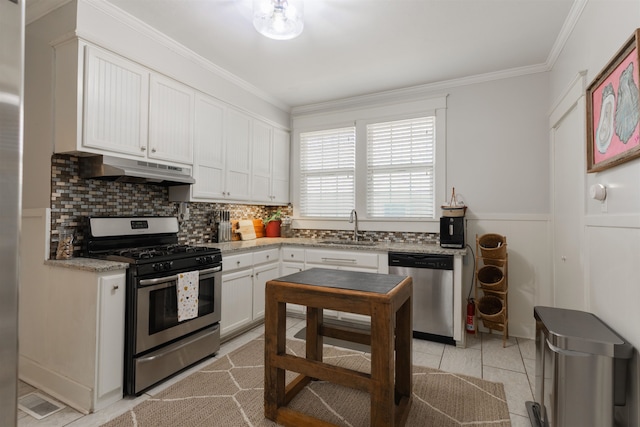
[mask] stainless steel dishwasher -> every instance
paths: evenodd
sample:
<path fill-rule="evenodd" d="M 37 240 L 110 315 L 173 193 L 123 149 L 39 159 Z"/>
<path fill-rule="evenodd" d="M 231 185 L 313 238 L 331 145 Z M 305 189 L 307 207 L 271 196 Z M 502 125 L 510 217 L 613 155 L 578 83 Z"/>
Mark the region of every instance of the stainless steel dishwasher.
<path fill-rule="evenodd" d="M 454 303 L 453 266 L 453 256 L 418 253 L 389 252 L 388 256 L 389 274 L 411 276 L 413 280 L 413 337 L 455 345 L 453 337 L 454 319 L 453 307 Z"/>

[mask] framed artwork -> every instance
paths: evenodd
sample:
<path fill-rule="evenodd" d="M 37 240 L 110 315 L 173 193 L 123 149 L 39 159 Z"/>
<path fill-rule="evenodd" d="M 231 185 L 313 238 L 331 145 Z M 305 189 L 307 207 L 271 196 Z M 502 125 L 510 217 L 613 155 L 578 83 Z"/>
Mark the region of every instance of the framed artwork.
<path fill-rule="evenodd" d="M 640 29 L 638 29 L 589 85 L 586 92 L 587 114 L 587 173 L 602 171 L 640 156 L 640 133 L 639 50 Z"/>

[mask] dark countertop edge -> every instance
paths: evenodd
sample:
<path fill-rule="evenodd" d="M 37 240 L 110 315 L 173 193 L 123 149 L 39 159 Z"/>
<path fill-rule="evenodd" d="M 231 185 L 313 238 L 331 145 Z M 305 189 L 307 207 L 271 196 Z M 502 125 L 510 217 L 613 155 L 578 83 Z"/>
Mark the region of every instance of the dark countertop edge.
<path fill-rule="evenodd" d="M 346 250 L 383 253 L 394 252 L 441 254 L 465 256 L 468 249 L 456 249 L 442 248 L 437 244 L 400 243 L 380 242 L 373 246 L 352 245 L 347 243 L 343 244 L 325 244 L 316 239 L 306 238 L 260 238 L 254 240 L 219 243 L 203 243 L 202 246 L 219 248 L 224 255 L 253 251 L 257 249 L 275 249 L 285 246 L 295 246 L 303 248 Z M 128 269 L 129 264 L 127 263 L 88 258 L 79 257 L 66 260 L 45 260 L 45 265 L 56 267 L 88 271 L 96 273 Z"/>

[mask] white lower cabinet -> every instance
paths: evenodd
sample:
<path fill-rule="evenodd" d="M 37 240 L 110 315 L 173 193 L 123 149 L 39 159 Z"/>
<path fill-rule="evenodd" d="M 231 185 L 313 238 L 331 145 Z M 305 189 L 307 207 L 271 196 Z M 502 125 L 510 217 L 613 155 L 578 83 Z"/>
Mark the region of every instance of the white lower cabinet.
<path fill-rule="evenodd" d="M 305 249 L 296 247 L 290 247 L 284 246 L 282 249 L 282 263 L 281 270 L 282 276 L 293 274 L 304 270 Z M 298 315 L 306 313 L 306 307 L 300 305 L 287 303 L 287 311 Z"/>
<path fill-rule="evenodd" d="M 100 277 L 98 287 L 99 297 L 98 322 L 96 396 L 96 401 L 101 402 L 111 395 L 118 400 L 122 393 L 123 387 L 123 365 L 125 318 L 124 314 L 125 306 L 125 280 L 123 274 L 117 274 Z"/>
<path fill-rule="evenodd" d="M 265 292 L 266 282 L 278 278 L 280 275 L 279 263 L 271 263 L 254 268 L 253 287 L 253 319 L 263 318 L 265 314 Z"/>
<path fill-rule="evenodd" d="M 268 249 L 223 257 L 221 331 L 221 337 L 223 338 L 239 332 L 263 318 L 265 313 L 265 283 L 280 276 L 279 249 Z"/>
<path fill-rule="evenodd" d="M 222 292 L 221 296 L 222 300 L 221 317 L 221 336 L 223 337 L 239 329 L 252 322 L 252 315 L 253 311 L 252 306 L 253 293 L 252 286 L 252 276 L 253 272 L 251 268 L 224 274 L 222 275 Z"/>
<path fill-rule="evenodd" d="M 123 270 L 100 273 L 69 268 L 45 267 L 42 279 L 36 282 L 23 281 L 21 287 L 20 324 L 20 379 L 42 390 L 81 412 L 88 413 L 95 412 L 123 398 L 123 389 L 125 294 L 125 275 Z"/>
<path fill-rule="evenodd" d="M 379 272 L 380 255 L 372 252 L 364 252 L 356 250 L 336 250 L 314 249 L 307 249 L 305 252 L 305 268 L 307 269 L 315 267 L 342 270 L 357 271 L 375 273 Z M 369 316 L 352 313 L 342 312 L 338 312 L 331 310 L 325 310 L 324 313 L 326 317 L 335 317 L 341 320 L 362 323 L 370 323 Z"/>

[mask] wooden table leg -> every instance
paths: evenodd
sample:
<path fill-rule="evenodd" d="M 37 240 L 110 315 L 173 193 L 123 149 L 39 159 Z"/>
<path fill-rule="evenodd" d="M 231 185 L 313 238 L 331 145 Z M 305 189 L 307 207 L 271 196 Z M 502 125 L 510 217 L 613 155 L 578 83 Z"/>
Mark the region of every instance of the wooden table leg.
<path fill-rule="evenodd" d="M 395 392 L 394 401 L 397 406 L 394 426 L 403 426 L 407 420 L 412 401 L 412 301 L 409 297 L 396 313 L 396 328 L 395 347 L 396 351 L 395 370 Z"/>
<path fill-rule="evenodd" d="M 323 322 L 323 308 L 307 307 L 306 343 L 306 358 L 311 360 L 322 361 L 323 359 L 323 336 L 319 333 Z"/>
<path fill-rule="evenodd" d="M 411 396 L 412 388 L 412 302 L 410 297 L 396 313 L 396 340 L 395 344 L 396 352 L 396 389 L 400 396 Z M 398 402 L 399 396 L 396 396 L 396 403 Z"/>
<path fill-rule="evenodd" d="M 395 317 L 390 313 L 391 309 L 390 304 L 373 304 L 371 318 L 371 427 L 386 427 L 393 426 L 395 417 L 394 386 L 394 331 Z"/>
<path fill-rule="evenodd" d="M 265 389 L 264 393 L 265 397 L 265 416 L 270 419 L 276 421 L 278 413 L 278 408 L 285 404 L 285 370 L 273 367 L 273 358 L 286 352 L 286 304 L 282 302 L 278 302 L 272 293 L 272 288 L 267 284 L 266 290 L 265 321 Z"/>

